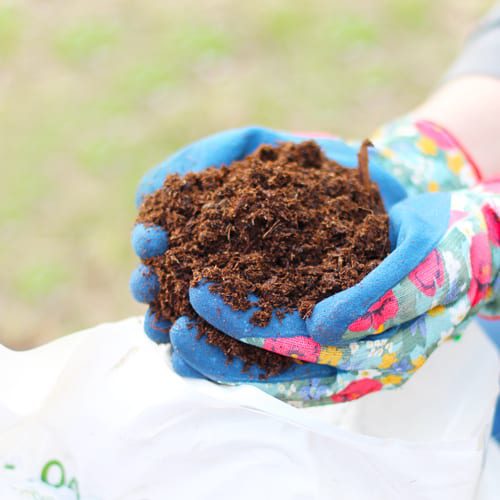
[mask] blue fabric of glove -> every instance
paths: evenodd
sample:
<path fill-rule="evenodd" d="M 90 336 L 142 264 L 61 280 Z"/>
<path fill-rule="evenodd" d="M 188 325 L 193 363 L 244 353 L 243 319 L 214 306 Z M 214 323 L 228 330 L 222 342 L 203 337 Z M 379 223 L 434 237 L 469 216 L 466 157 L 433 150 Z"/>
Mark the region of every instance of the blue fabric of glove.
<path fill-rule="evenodd" d="M 228 384 L 251 383 L 257 383 L 261 382 L 269 384 L 292 380 L 302 380 L 314 378 L 333 377 L 337 372 L 336 368 L 330 366 L 310 363 L 305 363 L 298 361 L 285 371 L 280 374 L 266 378 L 264 370 L 255 365 L 245 369 L 243 361 L 235 357 L 230 363 L 220 348 L 207 343 L 204 337 L 197 338 L 198 333 L 195 323 L 189 318 L 184 316 L 176 320 L 170 331 L 170 338 L 173 350 L 172 355 L 172 363 L 176 373 L 193 378 L 199 378 L 203 377 L 216 382 L 223 381 Z"/>

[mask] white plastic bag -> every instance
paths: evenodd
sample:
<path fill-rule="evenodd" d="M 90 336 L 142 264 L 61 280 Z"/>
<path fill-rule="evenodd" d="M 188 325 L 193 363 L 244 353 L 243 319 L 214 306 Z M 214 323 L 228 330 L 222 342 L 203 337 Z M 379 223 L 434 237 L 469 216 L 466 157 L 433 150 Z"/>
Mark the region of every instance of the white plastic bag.
<path fill-rule="evenodd" d="M 478 328 L 471 327 L 461 341 L 444 344 L 414 378 L 401 389 L 377 393 L 354 402 L 311 409 L 295 409 L 252 387 L 229 387 L 179 378 L 170 368 L 165 349 L 156 346 L 143 335 L 141 319 L 135 318 L 112 324 L 105 324 L 61 339 L 31 351 L 15 352 L 0 348 L 0 499 L 43 498 L 122 500 L 205 499 L 423 499 L 496 499 L 500 490 L 497 473 L 500 468 L 500 452 L 492 443 L 480 489 L 479 483 L 490 432 L 492 414 L 498 388 L 499 361 L 495 350 Z"/>

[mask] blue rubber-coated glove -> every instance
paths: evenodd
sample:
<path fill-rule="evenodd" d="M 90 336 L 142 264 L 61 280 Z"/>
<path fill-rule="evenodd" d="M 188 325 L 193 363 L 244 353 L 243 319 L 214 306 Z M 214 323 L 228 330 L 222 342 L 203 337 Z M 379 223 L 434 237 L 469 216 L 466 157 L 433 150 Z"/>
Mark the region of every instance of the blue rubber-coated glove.
<path fill-rule="evenodd" d="M 263 380 L 264 371 L 255 366 L 244 372 L 242 362 L 237 359 L 228 364 L 221 350 L 206 343 L 203 339 L 195 340 L 194 327 L 187 328 L 187 318 L 180 318 L 172 331 L 177 332 L 172 352 L 173 369 L 184 376 L 197 377 L 205 377 L 215 381 L 229 383 L 247 383 L 252 381 L 262 387 L 272 387 L 275 383 L 287 380 L 294 384 L 298 382 L 304 385 L 303 394 L 310 382 L 314 388 L 320 378 L 329 377 L 332 381 L 337 369 L 330 367 L 299 362 L 279 376 Z M 282 141 L 302 142 L 310 136 L 279 132 L 255 127 L 224 132 L 202 140 L 182 150 L 171 158 L 148 173 L 141 181 L 137 194 L 136 202 L 138 207 L 146 195 L 160 188 L 166 176 L 172 173 L 183 174 L 192 171 L 199 171 L 209 166 L 227 164 L 244 157 L 252 152 L 261 144 L 276 144 Z M 132 236 L 133 249 L 142 260 L 163 254 L 168 249 L 168 237 L 163 228 L 139 224 L 134 229 Z M 141 302 L 152 303 L 159 289 L 159 284 L 153 270 L 143 265 L 135 270 L 131 278 L 131 287 L 134 297 Z M 350 147 L 340 140 L 331 138 L 315 139 L 321 144 L 327 156 L 346 166 L 357 167 L 357 148 Z M 405 191 L 389 176 L 375 167 L 371 166 L 371 179 L 379 180 L 386 206 L 391 206 L 405 196 Z M 157 317 L 150 309 L 145 316 L 145 331 L 152 340 L 159 343 L 169 342 L 170 322 Z M 311 399 L 316 402 L 322 392 L 307 389 L 308 394 L 315 394 Z M 183 360 L 180 352 L 192 365 Z M 274 389 L 267 392 L 276 393 Z M 330 393 L 337 391 L 331 388 Z M 330 381 L 330 386 L 336 385 Z"/>
<path fill-rule="evenodd" d="M 322 328 L 315 331 L 297 315 L 290 315 L 282 322 L 272 323 L 258 332 L 253 332 L 254 327 L 248 323 L 241 313 L 228 309 L 218 318 L 212 317 L 213 309 L 206 310 L 209 303 L 226 306 L 210 293 L 206 285 L 201 285 L 191 290 L 192 304 L 202 316 L 215 326 L 234 337 L 279 353 L 300 357 L 305 360 L 338 366 L 341 370 L 335 376 L 303 381 L 299 385 L 293 381 L 277 384 L 267 383 L 267 391 L 288 400 L 299 394 L 321 394 L 335 401 L 350 399 L 381 388 L 400 385 L 411 373 L 417 369 L 436 345 L 435 341 L 427 342 L 418 337 L 414 343 L 402 342 L 410 331 L 413 338 L 419 331 L 422 338 L 427 324 L 410 315 L 415 320 L 406 328 L 397 325 L 385 334 L 380 335 L 385 320 L 390 319 L 399 311 L 413 310 L 404 303 L 413 304 L 414 291 L 403 301 L 390 290 L 372 303 L 358 319 L 348 324 L 350 328 L 349 338 L 330 336 L 333 324 L 340 333 L 339 323 L 345 322 L 351 308 L 347 307 L 357 301 L 346 296 L 337 308 L 324 307 L 318 323 Z M 385 261 L 376 271 L 384 270 L 368 286 L 362 287 L 359 306 L 366 305 L 380 290 L 380 286 L 387 287 L 387 274 L 392 280 L 413 269 L 413 281 L 422 283 L 428 296 L 443 283 L 442 259 L 432 250 L 445 231 L 449 218 L 450 196 L 434 194 L 390 213 L 393 245 L 399 250 L 399 256 L 410 256 L 405 263 L 393 257 L 392 263 Z M 220 148 L 219 140 L 228 134 L 234 138 L 241 156 L 230 157 L 223 163 L 229 163 L 250 153 L 260 143 L 254 143 L 252 149 L 245 149 L 245 145 L 252 142 L 252 138 L 263 133 L 262 128 L 219 134 L 194 145 L 195 155 L 187 148 L 174 158 L 180 158 L 181 168 L 194 159 L 194 170 L 198 170 L 196 160 L 203 157 L 213 147 Z M 155 247 L 167 249 L 168 239 L 162 230 L 154 228 L 137 228 L 134 234 L 136 252 L 144 257 L 156 255 L 144 253 Z M 148 302 L 154 298 L 158 285 L 153 272 L 143 267 L 132 281 L 132 287 L 137 296 Z M 209 378 L 224 382 L 224 378 L 229 382 L 228 374 L 217 374 L 217 367 L 198 359 L 193 359 L 185 344 L 180 343 L 175 350 L 191 368 L 195 366 Z M 343 153 L 344 157 L 327 155 L 344 164 L 356 165 L 356 151 L 339 142 L 326 139 L 339 146 L 337 153 Z M 147 330 L 152 334 L 167 338 L 166 333 L 169 325 L 156 321 L 149 315 Z M 449 318 L 439 318 L 439 302 L 433 309 L 424 305 L 424 311 L 434 309 L 427 319 L 433 318 L 431 327 L 450 325 Z M 155 190 L 150 179 L 164 179 L 166 167 L 160 167 L 156 172 L 146 177 L 147 189 Z M 381 185 L 382 196 L 388 208 L 397 196 L 386 186 Z M 235 370 L 232 382 L 249 381 L 240 372 Z M 426 283 L 428 268 L 433 268 L 437 273 L 437 277 Z M 398 359 L 398 350 L 404 343 L 405 359 Z M 281 140 L 298 140 L 296 136 L 280 136 Z M 419 271 L 413 268 L 421 261 L 427 264 Z M 461 323 L 467 318 L 467 314 L 455 313 L 456 317 L 462 314 Z M 347 340 L 349 350 L 358 351 L 346 356 Z M 338 317 L 331 323 L 332 312 Z M 353 341 L 368 336 L 368 339 L 358 342 Z M 328 339 L 321 338 L 321 329 Z M 407 355 L 411 346 L 413 356 Z M 248 338 L 249 331 L 256 336 Z M 204 166 L 215 163 L 209 160 Z M 158 178 L 158 170 L 164 171 Z M 149 232 L 146 238 L 140 235 Z M 325 302 L 342 295 L 338 294 Z M 353 288 L 341 293 L 352 292 Z M 189 339 L 184 326 L 185 337 Z M 399 187 L 399 199 L 402 192 Z M 408 250 L 419 250 L 413 253 Z M 273 141 L 263 139 L 268 143 Z"/>
<path fill-rule="evenodd" d="M 245 367 L 244 362 L 236 357 L 229 362 L 220 347 L 209 344 L 204 337 L 198 338 L 198 333 L 196 325 L 190 318 L 183 316 L 176 320 L 170 330 L 170 341 L 172 345 L 172 365 L 178 374 L 192 378 L 205 378 L 217 382 L 228 384 L 252 383 L 257 385 L 264 384 L 273 384 L 290 381 L 308 381 L 314 378 L 334 377 L 337 371 L 334 367 L 311 363 L 305 363 L 297 360 L 287 369 L 278 375 L 267 377 L 265 371 L 256 365 Z"/>

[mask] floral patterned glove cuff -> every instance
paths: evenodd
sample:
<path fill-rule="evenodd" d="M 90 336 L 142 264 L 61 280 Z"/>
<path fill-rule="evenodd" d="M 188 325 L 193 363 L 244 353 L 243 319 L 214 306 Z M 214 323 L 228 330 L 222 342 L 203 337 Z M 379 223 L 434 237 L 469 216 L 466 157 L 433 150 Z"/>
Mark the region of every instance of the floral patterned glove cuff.
<path fill-rule="evenodd" d="M 491 273 L 490 286 L 485 290 L 483 304 L 480 310 L 480 316 L 485 319 L 497 321 L 500 326 L 500 182 L 496 181 L 479 185 L 476 191 L 480 191 L 486 198 L 481 205 L 481 210 L 491 250 L 491 262 L 486 261 L 486 265 L 481 266 L 477 272 L 478 278 L 478 282 L 481 283 L 481 277 L 488 274 L 488 263 L 491 268 Z"/>
<path fill-rule="evenodd" d="M 481 175 L 479 169 L 468 153 L 450 133 L 438 125 L 428 121 L 415 119 L 411 114 L 383 126 L 372 134 L 372 140 L 377 150 L 378 161 L 384 169 L 396 177 L 405 187 L 410 195 L 426 192 L 449 191 L 471 187 L 481 181 Z"/>

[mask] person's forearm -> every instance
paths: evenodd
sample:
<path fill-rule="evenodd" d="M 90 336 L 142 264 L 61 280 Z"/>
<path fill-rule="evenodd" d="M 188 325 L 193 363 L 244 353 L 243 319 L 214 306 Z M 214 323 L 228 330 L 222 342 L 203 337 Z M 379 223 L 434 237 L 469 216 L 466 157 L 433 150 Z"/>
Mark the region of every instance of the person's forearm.
<path fill-rule="evenodd" d="M 486 16 L 469 38 L 462 52 L 444 77 L 444 85 L 414 112 L 418 118 L 432 121 L 444 127 L 451 132 L 470 154 L 477 164 L 485 179 L 500 175 L 500 4 Z"/>
<path fill-rule="evenodd" d="M 500 79 L 486 76 L 474 76 L 470 75 L 457 78 L 448 82 L 434 94 L 415 111 L 416 117 L 437 123 L 451 132 L 470 154 L 478 166 L 485 180 L 500 176 Z"/>

